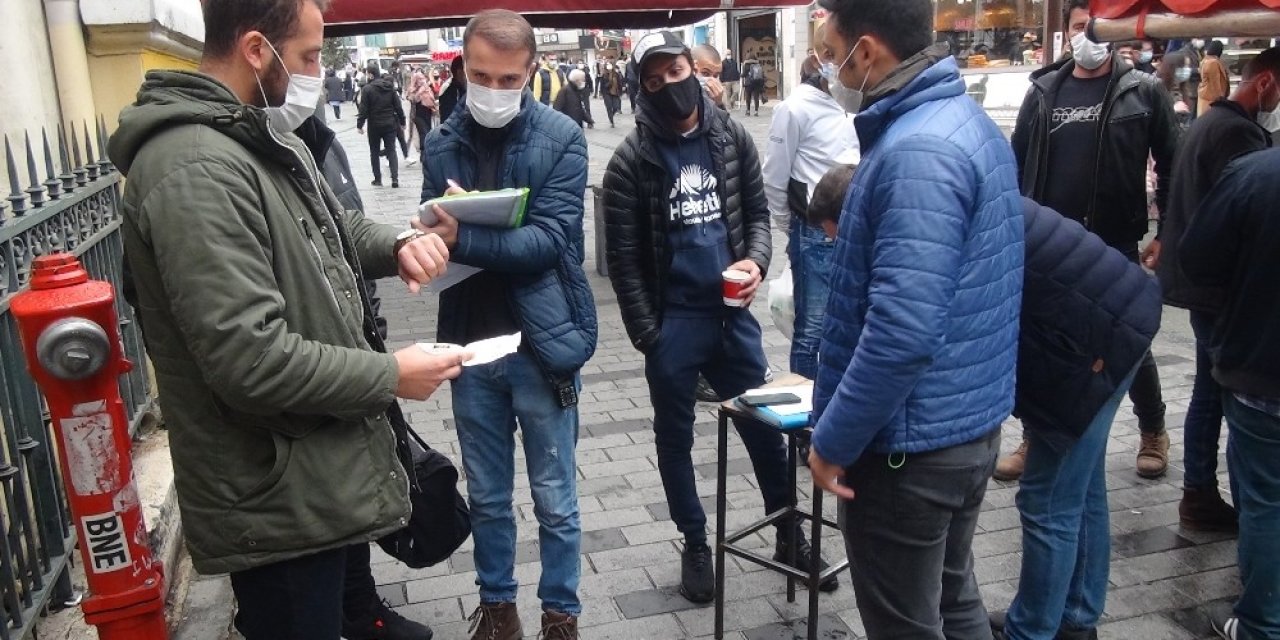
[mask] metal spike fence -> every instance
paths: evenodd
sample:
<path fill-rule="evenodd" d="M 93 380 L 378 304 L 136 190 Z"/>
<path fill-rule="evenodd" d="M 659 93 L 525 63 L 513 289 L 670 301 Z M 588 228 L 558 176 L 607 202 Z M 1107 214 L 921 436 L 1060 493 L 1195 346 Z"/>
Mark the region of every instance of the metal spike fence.
<path fill-rule="evenodd" d="M 138 366 L 120 378 L 120 391 L 129 415 L 131 434 L 152 403 L 142 338 L 133 312 L 121 295 L 123 248 L 121 236 L 120 176 L 106 157 L 105 121 L 100 119 L 91 126 L 84 122 L 57 127 L 51 148 L 50 131 L 28 132 L 20 140 L 4 137 L 4 163 L 0 170 L 0 192 L 7 183 L 9 194 L 0 201 L 0 511 L 0 640 L 28 638 L 44 606 L 68 604 L 76 599 L 65 569 L 74 552 L 75 532 L 70 520 L 47 409 L 41 395 L 27 371 L 16 324 L 10 308 L 11 297 L 27 288 L 35 256 L 64 251 L 76 254 L 93 278 L 111 282 L 117 290 L 117 310 L 125 353 Z"/>

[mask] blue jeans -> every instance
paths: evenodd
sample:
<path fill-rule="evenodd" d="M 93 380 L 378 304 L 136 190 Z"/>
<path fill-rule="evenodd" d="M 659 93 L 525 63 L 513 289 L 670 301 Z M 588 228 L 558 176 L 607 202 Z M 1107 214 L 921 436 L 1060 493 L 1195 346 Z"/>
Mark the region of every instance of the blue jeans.
<path fill-rule="evenodd" d="M 1184 423 L 1184 487 L 1191 489 L 1215 489 L 1217 485 L 1218 447 L 1223 416 L 1222 399 L 1222 389 L 1212 376 L 1212 363 L 1208 350 L 1208 345 L 1216 319 L 1215 315 L 1206 312 L 1191 310 L 1190 321 L 1195 336 L 1196 358 L 1195 378 Z"/>
<path fill-rule="evenodd" d="M 730 398 L 763 384 L 767 365 L 762 346 L 761 329 L 748 310 L 726 310 L 724 315 L 697 318 L 665 316 L 657 345 L 646 355 L 646 375 L 655 416 L 653 425 L 659 470 L 672 519 L 688 543 L 701 543 L 706 541 L 706 516 L 699 499 L 691 453 L 693 443 L 697 377 L 700 372 L 720 398 Z M 790 504 L 787 478 L 786 448 L 781 433 L 752 426 L 742 428 L 735 423 L 752 463 L 764 500 L 766 514 Z"/>
<path fill-rule="evenodd" d="M 1227 458 L 1239 516 L 1238 561 L 1243 590 L 1235 606 L 1235 614 L 1239 619 L 1242 640 L 1280 640 L 1280 550 L 1277 543 L 1280 533 L 1280 459 L 1280 418 L 1243 405 L 1229 391 L 1225 391 L 1222 402 L 1229 429 Z"/>
<path fill-rule="evenodd" d="M 1012 640 L 1052 640 L 1060 629 L 1077 630 L 1094 629 L 1104 609 L 1109 574 L 1110 539 L 1105 467 L 1106 445 L 1113 419 L 1135 376 L 1130 373 L 1088 426 L 1081 438 L 1065 451 L 1054 450 L 1035 428 L 1023 429 L 1029 442 L 1026 465 L 1016 499 L 1023 526 L 1023 552 L 1020 587 L 1007 613 L 1005 633 Z"/>
<path fill-rule="evenodd" d="M 835 243 L 819 228 L 808 224 L 797 216 L 793 216 L 787 249 L 792 272 L 795 318 L 790 359 L 790 371 L 815 380 L 817 372 L 818 356 L 830 287 L 831 264 Z"/>
<path fill-rule="evenodd" d="M 452 386 L 454 412 L 467 481 L 475 550 L 474 556 L 481 603 L 516 602 L 517 582 L 514 576 L 516 527 L 513 509 L 515 430 L 519 421 L 534 507 L 539 526 L 540 555 L 542 570 L 538 591 L 543 608 L 576 616 L 582 611 L 579 595 L 581 529 L 576 486 L 575 450 L 579 428 L 577 407 L 561 408 L 552 387 L 530 356 L 520 352 L 489 364 L 466 368 Z"/>

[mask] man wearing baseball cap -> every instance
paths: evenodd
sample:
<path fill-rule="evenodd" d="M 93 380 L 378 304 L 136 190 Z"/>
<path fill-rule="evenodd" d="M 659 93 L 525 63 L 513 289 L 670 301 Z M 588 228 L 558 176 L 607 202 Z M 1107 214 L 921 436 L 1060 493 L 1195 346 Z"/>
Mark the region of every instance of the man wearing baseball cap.
<path fill-rule="evenodd" d="M 673 33 L 661 32 L 642 37 L 634 51 L 640 82 L 636 128 L 616 151 L 607 168 L 603 186 L 608 268 L 630 340 L 644 354 L 652 404 L 658 464 L 671 516 L 685 540 L 682 562 L 681 594 L 693 602 L 710 602 L 714 596 L 714 570 L 706 537 L 706 516 L 699 500 L 691 456 L 697 375 L 702 374 L 720 397 L 732 397 L 764 383 L 766 367 L 760 328 L 748 308 L 769 265 L 772 244 L 769 216 L 757 150 L 747 131 L 706 97 L 694 73 L 691 52 Z M 748 427 L 739 431 L 755 469 L 767 513 L 789 504 L 785 450 L 781 434 Z M 809 547 L 796 526 L 797 566 L 808 567 Z M 775 559 L 788 558 L 787 536 L 779 534 Z M 742 290 L 732 297 L 721 287 L 730 276 Z M 821 589 L 831 591 L 839 584 L 833 576 Z"/>

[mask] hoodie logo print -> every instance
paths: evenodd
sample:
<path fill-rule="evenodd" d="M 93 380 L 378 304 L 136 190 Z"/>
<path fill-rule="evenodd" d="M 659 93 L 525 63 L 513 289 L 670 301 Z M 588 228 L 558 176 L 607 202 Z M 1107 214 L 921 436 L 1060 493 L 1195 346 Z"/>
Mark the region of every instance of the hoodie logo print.
<path fill-rule="evenodd" d="M 681 169 L 679 177 L 674 183 L 669 197 L 671 222 L 680 221 L 683 226 L 693 226 L 717 220 L 722 216 L 720 199 L 717 191 L 718 179 L 699 164 L 688 164 Z"/>

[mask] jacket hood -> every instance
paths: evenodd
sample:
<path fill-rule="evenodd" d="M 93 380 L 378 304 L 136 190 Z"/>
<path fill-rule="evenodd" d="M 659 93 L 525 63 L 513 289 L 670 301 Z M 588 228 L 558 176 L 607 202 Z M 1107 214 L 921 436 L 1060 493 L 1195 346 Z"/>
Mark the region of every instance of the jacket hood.
<path fill-rule="evenodd" d="M 395 92 L 395 88 L 390 75 L 384 75 L 365 86 L 365 90 L 372 90 L 376 92 Z"/>
<path fill-rule="evenodd" d="M 636 95 L 637 109 L 636 120 L 637 128 L 642 129 L 652 136 L 669 141 L 674 141 L 678 136 L 667 119 L 659 114 L 644 92 L 640 91 Z M 688 137 L 698 137 L 706 134 L 712 126 L 712 120 L 720 110 L 704 93 L 701 102 L 698 107 L 699 111 L 698 123 L 693 133 Z"/>
<path fill-rule="evenodd" d="M 229 123 L 244 119 L 252 114 L 265 123 L 265 113 L 262 109 L 245 104 L 223 83 L 205 74 L 183 71 L 152 71 L 147 74 L 134 103 L 121 111 L 118 128 L 108 142 L 108 156 L 126 177 L 134 159 L 143 145 L 160 131 L 174 126 L 190 124 L 202 124 L 211 125 Z"/>
<path fill-rule="evenodd" d="M 966 87 L 959 75 L 958 68 L 954 57 L 936 58 L 939 48 L 935 46 L 905 61 L 878 86 L 873 94 L 880 98 L 857 115 L 854 122 L 863 151 L 870 150 L 881 135 L 891 123 L 904 114 L 927 102 L 955 97 L 965 93 Z"/>

